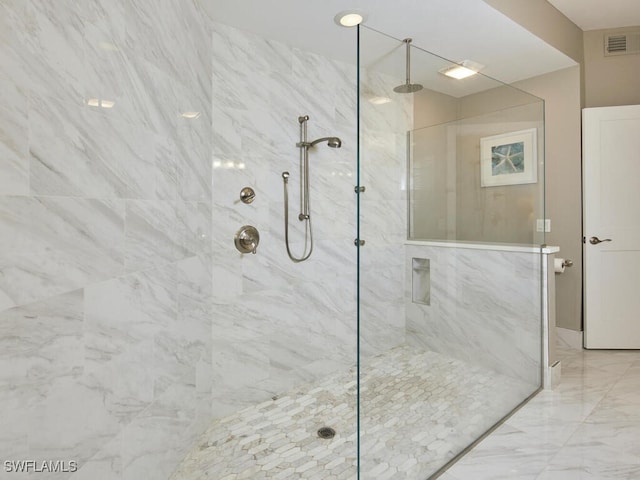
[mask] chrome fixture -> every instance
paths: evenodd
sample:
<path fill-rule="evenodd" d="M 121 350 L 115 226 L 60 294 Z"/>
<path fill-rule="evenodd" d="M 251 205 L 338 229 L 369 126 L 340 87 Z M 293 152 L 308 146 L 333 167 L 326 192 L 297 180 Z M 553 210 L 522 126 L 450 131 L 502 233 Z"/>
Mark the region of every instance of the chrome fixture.
<path fill-rule="evenodd" d="M 326 141 L 329 147 L 334 148 L 340 148 L 342 143 L 340 139 L 337 137 L 324 137 L 313 141 L 307 146 L 312 147 L 319 143 Z M 302 142 L 296 145 L 298 146 L 302 146 Z"/>
<path fill-rule="evenodd" d="M 605 242 L 610 242 L 613 240 L 611 239 L 605 239 L 601 240 L 597 237 L 596 236 L 592 236 L 589 240 L 590 244 L 594 245 Z"/>
<path fill-rule="evenodd" d="M 241 190 L 240 195 L 240 199 L 243 203 L 248 204 L 252 203 L 254 200 L 256 195 L 254 190 L 250 187 L 245 187 Z"/>
<path fill-rule="evenodd" d="M 325 142 L 332 148 L 340 148 L 342 144 L 341 138 L 335 137 L 323 137 L 310 142 L 307 140 L 307 123 L 310 117 L 307 115 L 298 117 L 300 129 L 300 141 L 295 144 L 299 149 L 300 191 L 300 212 L 297 220 L 305 222 L 304 229 L 304 249 L 301 257 L 295 257 L 291 252 L 289 244 L 289 224 L 288 185 L 290 173 L 286 171 L 282 173 L 284 192 L 284 211 L 285 233 L 285 241 L 287 253 L 290 259 L 294 262 L 301 262 L 307 260 L 310 256 L 313 250 L 313 237 L 311 219 L 309 193 L 309 149 L 320 143 Z"/>
<path fill-rule="evenodd" d="M 574 263 L 573 260 L 569 259 L 564 259 L 562 263 L 562 267 L 572 267 Z"/>
<path fill-rule="evenodd" d="M 256 254 L 257 248 L 259 244 L 260 238 L 258 230 L 254 227 L 249 225 L 245 225 L 236 232 L 234 239 L 235 245 L 238 251 L 243 254 L 250 253 Z"/>
<path fill-rule="evenodd" d="M 413 40 L 411 38 L 407 38 L 402 41 L 406 44 L 406 80 L 405 84 L 395 87 L 394 90 L 397 93 L 413 93 L 422 90 L 423 86 L 420 84 L 411 84 L 410 77 L 410 44 Z"/>

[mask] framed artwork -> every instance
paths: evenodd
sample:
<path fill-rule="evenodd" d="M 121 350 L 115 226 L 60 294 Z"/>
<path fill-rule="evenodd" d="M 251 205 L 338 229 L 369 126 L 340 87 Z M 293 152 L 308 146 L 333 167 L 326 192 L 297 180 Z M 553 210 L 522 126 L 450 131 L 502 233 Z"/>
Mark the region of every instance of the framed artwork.
<path fill-rule="evenodd" d="M 535 128 L 481 138 L 480 143 L 481 187 L 537 183 L 537 131 Z"/>

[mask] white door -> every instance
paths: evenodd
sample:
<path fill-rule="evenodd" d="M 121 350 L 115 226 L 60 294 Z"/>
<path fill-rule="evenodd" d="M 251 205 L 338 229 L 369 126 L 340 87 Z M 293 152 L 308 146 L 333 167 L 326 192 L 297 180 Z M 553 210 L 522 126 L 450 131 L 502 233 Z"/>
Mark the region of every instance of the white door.
<path fill-rule="evenodd" d="M 584 304 L 585 308 L 584 347 L 595 349 L 640 349 L 640 106 L 589 108 L 583 110 L 583 137 L 584 259 Z"/>

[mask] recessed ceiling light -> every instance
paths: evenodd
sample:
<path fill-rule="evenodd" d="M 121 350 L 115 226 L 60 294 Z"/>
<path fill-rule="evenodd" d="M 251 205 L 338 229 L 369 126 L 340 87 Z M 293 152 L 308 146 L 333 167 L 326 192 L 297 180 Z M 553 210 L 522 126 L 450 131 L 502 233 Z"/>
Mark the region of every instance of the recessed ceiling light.
<path fill-rule="evenodd" d="M 200 116 L 200 112 L 199 112 L 192 111 L 182 112 L 181 116 L 188 119 L 195 119 L 199 117 Z"/>
<path fill-rule="evenodd" d="M 439 70 L 439 72 L 449 77 L 456 79 L 462 79 L 467 78 L 476 74 L 481 70 L 484 66 L 476 62 L 468 60 L 464 60 L 456 65 Z"/>
<path fill-rule="evenodd" d="M 446 69 L 440 72 L 447 76 L 458 80 L 463 79 L 475 75 L 477 72 L 462 66 L 455 66 Z"/>
<path fill-rule="evenodd" d="M 363 12 L 355 10 L 349 10 L 340 12 L 334 17 L 334 21 L 339 25 L 345 27 L 352 27 L 360 24 L 364 22 L 366 18 L 366 16 Z"/>

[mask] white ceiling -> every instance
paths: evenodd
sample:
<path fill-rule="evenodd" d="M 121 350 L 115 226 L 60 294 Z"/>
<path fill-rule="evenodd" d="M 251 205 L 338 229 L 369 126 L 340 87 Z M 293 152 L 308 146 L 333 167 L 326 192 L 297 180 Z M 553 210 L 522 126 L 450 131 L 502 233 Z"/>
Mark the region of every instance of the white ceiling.
<path fill-rule="evenodd" d="M 368 14 L 367 26 L 398 39 L 412 37 L 414 45 L 456 62 L 469 59 L 486 66 L 482 73 L 508 83 L 575 65 L 574 61 L 550 46 L 481 0 L 245 0 L 198 0 L 213 20 L 253 32 L 270 39 L 279 40 L 299 48 L 316 52 L 332 58 L 353 62 L 355 55 L 355 30 L 337 26 L 333 19 L 336 13 L 349 9 L 360 9 Z M 420 62 L 416 60 L 412 81 L 421 81 L 419 68 Z M 398 44 L 394 56 L 403 60 L 402 45 Z M 404 78 L 404 67 L 399 63 L 399 77 Z M 380 52 L 381 57 L 391 52 Z"/>
<path fill-rule="evenodd" d="M 640 26 L 640 0 L 548 0 L 552 5 L 560 11 L 574 23 L 583 30 L 591 30 L 633 26 Z"/>

